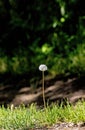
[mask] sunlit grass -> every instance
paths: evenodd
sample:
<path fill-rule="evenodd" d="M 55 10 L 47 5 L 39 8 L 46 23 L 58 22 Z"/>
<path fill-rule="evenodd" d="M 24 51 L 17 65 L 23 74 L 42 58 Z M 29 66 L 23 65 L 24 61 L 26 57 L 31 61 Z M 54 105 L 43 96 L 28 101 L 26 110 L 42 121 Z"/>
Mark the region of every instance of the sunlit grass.
<path fill-rule="evenodd" d="M 27 128 L 29 129 L 34 128 L 39 128 L 45 126 L 49 127 L 59 122 L 71 122 L 76 123 L 81 122 L 85 122 L 85 102 L 79 102 L 75 105 L 77 106 L 69 105 L 68 103 L 68 105 L 63 107 L 62 105 L 60 106 L 59 106 L 56 104 L 52 104 L 51 106 L 47 106 L 45 109 L 41 109 L 36 106 L 35 104 L 31 104 L 29 107 L 25 107 L 24 105 L 13 109 L 1 107 L 0 110 L 0 126 L 1 130 L 2 128 L 6 130 L 12 129 L 16 130 L 18 129 L 23 130 Z"/>

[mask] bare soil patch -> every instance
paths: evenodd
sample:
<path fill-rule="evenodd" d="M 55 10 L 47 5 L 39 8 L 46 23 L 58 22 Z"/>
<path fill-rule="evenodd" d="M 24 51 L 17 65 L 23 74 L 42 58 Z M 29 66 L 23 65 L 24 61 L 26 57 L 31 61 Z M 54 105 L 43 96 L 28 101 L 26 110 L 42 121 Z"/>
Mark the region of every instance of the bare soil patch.
<path fill-rule="evenodd" d="M 6 75 L 5 77 L 1 77 L 0 80 L 0 104 L 14 104 L 16 106 L 21 104 L 24 103 L 26 105 L 35 102 L 39 105 L 41 105 L 43 104 L 42 97 L 42 81 L 36 81 L 32 83 L 29 83 L 29 80 L 27 76 L 28 75 L 24 76 L 18 77 L 20 76 L 14 76 Z M 74 103 L 76 102 L 80 99 L 85 99 L 85 76 L 79 77 L 81 78 L 74 76 L 69 76 L 65 77 L 61 76 L 57 76 L 54 78 L 46 78 L 45 81 L 45 94 L 46 100 L 49 104 L 53 102 L 60 102 L 58 103 L 64 102 L 64 104 L 67 99 L 70 103 Z"/>

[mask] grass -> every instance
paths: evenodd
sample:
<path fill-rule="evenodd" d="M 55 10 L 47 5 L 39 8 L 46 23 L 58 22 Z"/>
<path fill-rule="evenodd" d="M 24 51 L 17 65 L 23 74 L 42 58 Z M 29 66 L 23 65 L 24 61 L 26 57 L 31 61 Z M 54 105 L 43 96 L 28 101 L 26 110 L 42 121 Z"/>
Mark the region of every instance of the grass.
<path fill-rule="evenodd" d="M 81 102 L 79 101 L 75 106 L 71 105 L 68 104 L 68 105 L 64 107 L 62 106 L 63 105 L 59 106 L 55 104 L 50 105 L 52 106 L 48 106 L 44 109 L 41 109 L 36 106 L 35 104 L 32 104 L 28 107 L 23 106 L 25 105 L 12 109 L 8 108 L 4 108 L 4 106 L 0 107 L 0 129 L 7 130 L 24 130 L 29 129 L 27 130 L 31 129 L 30 130 L 34 128 L 47 126 L 49 127 L 59 122 L 71 122 L 76 123 L 81 122 L 85 122 L 85 101 Z"/>

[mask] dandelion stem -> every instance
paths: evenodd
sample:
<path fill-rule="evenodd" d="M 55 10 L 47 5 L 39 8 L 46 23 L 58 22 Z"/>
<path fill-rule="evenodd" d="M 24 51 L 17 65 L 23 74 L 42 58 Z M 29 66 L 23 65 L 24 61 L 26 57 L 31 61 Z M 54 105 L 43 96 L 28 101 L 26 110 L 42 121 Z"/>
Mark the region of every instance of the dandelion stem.
<path fill-rule="evenodd" d="M 44 108 L 46 108 L 45 98 L 45 94 L 44 83 L 44 71 L 42 71 L 42 87 L 43 91 L 42 89 L 43 93 L 43 98 Z"/>

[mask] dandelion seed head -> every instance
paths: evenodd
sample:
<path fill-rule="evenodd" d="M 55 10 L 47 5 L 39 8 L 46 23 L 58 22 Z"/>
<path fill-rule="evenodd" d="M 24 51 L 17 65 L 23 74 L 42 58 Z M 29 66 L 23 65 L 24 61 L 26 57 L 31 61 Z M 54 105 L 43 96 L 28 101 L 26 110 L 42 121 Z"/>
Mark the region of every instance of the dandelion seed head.
<path fill-rule="evenodd" d="M 39 67 L 39 70 L 42 71 L 46 71 L 47 70 L 47 66 L 45 64 L 41 64 Z"/>

